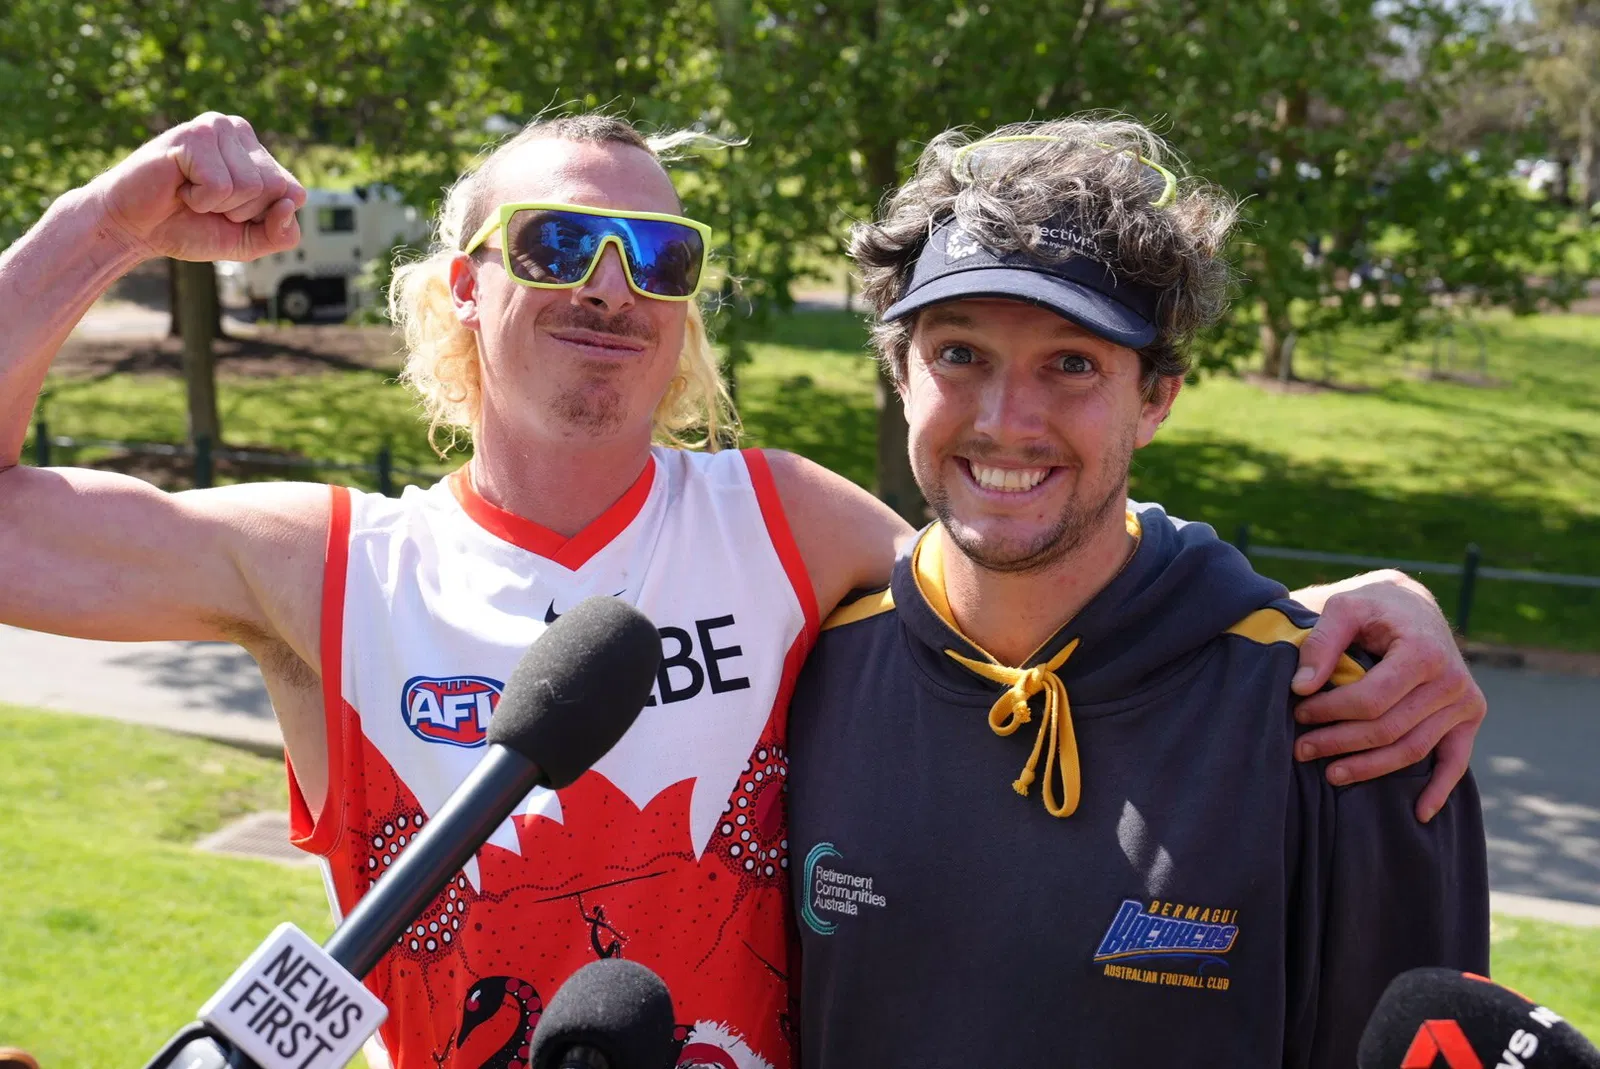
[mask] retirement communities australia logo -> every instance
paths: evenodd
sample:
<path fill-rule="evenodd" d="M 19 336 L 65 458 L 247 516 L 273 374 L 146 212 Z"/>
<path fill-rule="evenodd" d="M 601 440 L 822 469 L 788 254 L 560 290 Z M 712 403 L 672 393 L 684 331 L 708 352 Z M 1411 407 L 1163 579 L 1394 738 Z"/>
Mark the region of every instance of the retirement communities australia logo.
<path fill-rule="evenodd" d="M 820 935 L 831 935 L 838 928 L 838 917 L 860 915 L 863 910 L 887 908 L 887 898 L 874 888 L 874 878 L 847 871 L 838 865 L 843 857 L 831 843 L 818 843 L 807 855 L 804 869 L 805 895 L 801 903 L 801 912 L 806 925 Z"/>
<path fill-rule="evenodd" d="M 1108 978 L 1186 988 L 1226 991 L 1231 983 L 1225 972 L 1228 964 L 1226 956 L 1233 949 L 1239 935 L 1238 910 L 1157 900 L 1145 905 L 1141 900 L 1127 899 L 1122 902 L 1093 957 Z"/>

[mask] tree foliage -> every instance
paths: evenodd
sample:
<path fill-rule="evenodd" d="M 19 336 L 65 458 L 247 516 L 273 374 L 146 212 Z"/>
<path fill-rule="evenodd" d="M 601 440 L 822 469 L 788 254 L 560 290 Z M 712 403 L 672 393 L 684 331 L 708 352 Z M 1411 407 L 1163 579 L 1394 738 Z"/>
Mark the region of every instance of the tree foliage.
<path fill-rule="evenodd" d="M 1600 84 L 1580 32 L 1552 33 L 1594 7 L 1594 0 L 1536 0 L 1548 47 L 1530 48 L 1489 0 L 1255 0 L 1215 5 L 1182 0 L 1058 0 L 1032 5 L 945 0 L 556 0 L 532 8 L 508 0 L 12 0 L 0 17 L 0 237 L 28 224 L 53 195 L 165 125 L 209 107 L 245 113 L 275 149 L 334 144 L 426 205 L 493 135 L 554 106 L 609 107 L 650 126 L 691 127 L 748 143 L 679 166 L 687 208 L 716 225 L 731 284 L 721 332 L 738 346 L 749 318 L 789 304 L 793 282 L 838 254 L 849 222 L 867 217 L 931 136 L 952 125 L 983 127 L 1098 108 L 1151 122 L 1188 156 L 1193 171 L 1242 197 L 1245 221 L 1235 249 L 1240 298 L 1230 319 L 1202 344 L 1206 366 L 1238 366 L 1260 353 L 1275 371 L 1291 337 L 1305 338 L 1355 322 L 1389 324 L 1396 338 L 1414 337 L 1467 305 L 1507 305 L 1522 312 L 1572 291 L 1554 209 L 1512 179 L 1512 163 L 1546 127 L 1511 107 L 1488 108 L 1537 75 L 1552 115 Z M 905 470 L 882 472 L 885 489 L 903 497 Z M 888 396 L 883 433 L 894 436 L 898 415 Z"/>

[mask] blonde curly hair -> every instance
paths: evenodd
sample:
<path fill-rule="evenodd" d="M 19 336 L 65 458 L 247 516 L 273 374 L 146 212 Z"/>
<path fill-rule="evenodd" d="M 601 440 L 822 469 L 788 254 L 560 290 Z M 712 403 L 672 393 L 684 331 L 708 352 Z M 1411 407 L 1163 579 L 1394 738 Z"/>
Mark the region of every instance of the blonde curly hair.
<path fill-rule="evenodd" d="M 429 422 L 429 442 L 442 457 L 455 445 L 458 432 L 472 433 L 481 412 L 481 372 L 477 335 L 456 318 L 449 279 L 450 262 L 491 211 L 487 178 L 498 159 L 533 140 L 556 140 L 623 144 L 642 149 L 663 163 L 675 152 L 698 141 L 716 141 L 690 131 L 646 136 L 625 120 L 605 114 L 587 113 L 533 121 L 484 156 L 446 191 L 428 254 L 395 266 L 388 297 L 389 315 L 403 336 L 407 360 L 399 379 L 417 394 Z M 690 302 L 683 345 L 676 372 L 653 414 L 652 433 L 656 442 L 678 448 L 715 448 L 737 437 L 738 424 L 698 302 Z M 440 432 L 449 438 L 441 448 Z"/>

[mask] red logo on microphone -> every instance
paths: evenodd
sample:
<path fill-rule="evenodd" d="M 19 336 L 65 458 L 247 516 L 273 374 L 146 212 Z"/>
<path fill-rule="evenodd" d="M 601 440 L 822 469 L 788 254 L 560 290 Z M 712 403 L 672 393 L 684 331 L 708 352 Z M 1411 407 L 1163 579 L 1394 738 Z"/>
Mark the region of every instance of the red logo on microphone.
<path fill-rule="evenodd" d="M 1400 1069 L 1433 1069 L 1442 1054 L 1444 1069 L 1483 1069 L 1482 1064 L 1457 1022 L 1453 1020 L 1425 1020 L 1419 1029 L 1401 1064 Z"/>

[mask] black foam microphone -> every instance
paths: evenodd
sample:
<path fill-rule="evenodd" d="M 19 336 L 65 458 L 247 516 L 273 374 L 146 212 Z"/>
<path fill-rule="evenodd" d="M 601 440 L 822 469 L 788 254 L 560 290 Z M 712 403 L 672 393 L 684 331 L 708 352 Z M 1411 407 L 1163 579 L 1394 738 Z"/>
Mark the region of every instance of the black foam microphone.
<path fill-rule="evenodd" d="M 334 1069 L 375 1030 L 385 1011 L 359 982 L 534 787 L 565 788 L 605 755 L 631 726 L 648 699 L 661 659 L 661 641 L 655 626 L 638 610 L 612 597 L 590 597 L 552 622 L 514 668 L 489 724 L 487 753 L 319 949 L 292 925 L 282 925 L 201 1010 L 201 1023 L 179 1033 L 148 1065 L 199 1069 L 245 1064 L 280 1069 Z"/>
<path fill-rule="evenodd" d="M 1356 1061 L 1359 1069 L 1600 1069 L 1600 1051 L 1557 1014 L 1488 979 L 1446 968 L 1417 968 L 1401 974 L 1386 988 L 1361 1037 Z"/>
<path fill-rule="evenodd" d="M 545 1008 L 532 1038 L 530 1069 L 670 1069 L 676 1058 L 674 1011 L 669 992 L 661 979 L 647 967 L 624 959 L 608 959 L 592 962 L 577 971 L 562 985 Z"/>

